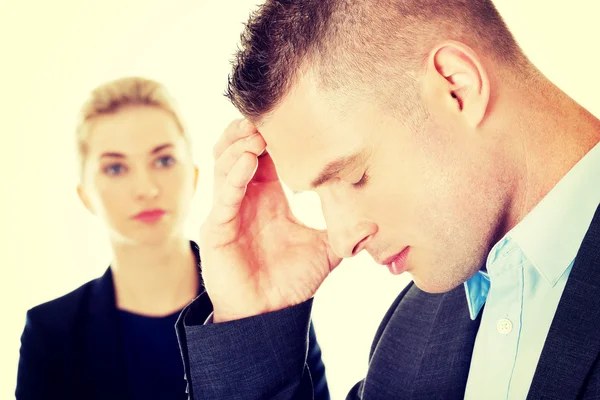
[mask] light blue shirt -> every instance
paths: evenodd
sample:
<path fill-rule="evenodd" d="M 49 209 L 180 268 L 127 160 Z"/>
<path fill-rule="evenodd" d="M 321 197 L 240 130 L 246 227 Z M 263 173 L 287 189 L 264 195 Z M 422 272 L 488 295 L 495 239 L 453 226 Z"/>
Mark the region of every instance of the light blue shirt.
<path fill-rule="evenodd" d="M 486 264 L 487 273 L 480 271 L 464 284 L 471 318 L 475 319 L 485 303 L 480 327 L 475 342 L 465 396 L 467 400 L 526 399 L 548 332 L 577 253 L 600 201 L 600 143 L 593 147 L 555 186 L 529 214 L 497 243 L 489 253 Z"/>

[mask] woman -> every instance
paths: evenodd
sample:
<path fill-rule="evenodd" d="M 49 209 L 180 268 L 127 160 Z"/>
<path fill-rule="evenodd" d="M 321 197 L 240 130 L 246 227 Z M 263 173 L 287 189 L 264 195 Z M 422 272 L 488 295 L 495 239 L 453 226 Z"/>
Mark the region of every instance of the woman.
<path fill-rule="evenodd" d="M 102 277 L 89 282 L 69 294 L 29 310 L 21 340 L 16 396 L 18 400 L 41 399 L 187 399 L 183 366 L 174 325 L 181 309 L 202 291 L 199 248 L 185 237 L 184 224 L 196 186 L 198 171 L 193 162 L 188 137 L 172 101 L 163 86 L 151 80 L 132 77 L 109 82 L 95 89 L 83 107 L 77 132 L 80 178 L 77 192 L 85 207 L 107 225 L 114 259 Z M 320 349 L 311 326 L 309 363 L 312 378 L 321 399 L 329 399 Z"/>

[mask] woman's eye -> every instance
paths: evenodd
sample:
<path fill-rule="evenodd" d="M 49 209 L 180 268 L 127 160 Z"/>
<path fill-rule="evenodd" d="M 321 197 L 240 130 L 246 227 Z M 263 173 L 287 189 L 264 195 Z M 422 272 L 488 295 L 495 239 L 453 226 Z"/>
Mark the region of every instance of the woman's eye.
<path fill-rule="evenodd" d="M 158 158 L 156 161 L 156 165 L 160 167 L 167 167 L 172 165 L 175 163 L 175 159 L 173 157 L 169 156 L 165 156 Z"/>
<path fill-rule="evenodd" d="M 125 170 L 125 167 L 121 164 L 113 164 L 108 166 L 103 169 L 106 174 L 109 175 L 114 176 L 122 174 Z"/>

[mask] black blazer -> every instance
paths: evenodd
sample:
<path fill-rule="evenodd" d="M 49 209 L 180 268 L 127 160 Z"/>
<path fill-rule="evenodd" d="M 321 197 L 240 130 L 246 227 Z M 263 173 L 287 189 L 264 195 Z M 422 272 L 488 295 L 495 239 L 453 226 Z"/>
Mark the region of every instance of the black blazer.
<path fill-rule="evenodd" d="M 303 400 L 312 398 L 311 375 L 304 366 L 312 300 L 282 310 L 228 323 L 200 326 L 204 297 L 200 296 L 182 311 L 177 326 L 181 345 L 185 350 L 185 366 L 194 399 L 229 400 L 233 399 L 256 400 L 262 399 Z M 481 314 L 474 322 L 470 319 L 463 285 L 443 294 L 427 294 L 410 283 L 398 297 L 384 318 L 373 342 L 367 376 L 350 390 L 347 400 L 392 400 L 407 399 L 430 400 L 461 400 L 464 396 L 474 343 L 479 327 Z M 527 400 L 585 400 L 600 399 L 600 214 L 599 206 L 579 250 L 550 328 L 527 396 Z M 264 344 L 267 331 L 270 335 L 268 344 Z M 224 347 L 221 342 L 234 343 Z M 210 379 L 211 385 L 202 384 Z M 251 332 L 243 336 L 238 332 Z"/>
<path fill-rule="evenodd" d="M 16 391 L 16 400 L 39 400 L 43 399 L 78 400 L 125 400 L 129 398 L 120 338 L 118 312 L 116 305 L 112 273 L 109 267 L 102 277 L 89 282 L 72 292 L 61 297 L 33 308 L 27 312 L 25 328 L 22 334 Z M 311 373 L 317 376 L 315 387 L 322 399 L 327 400 L 329 396 L 324 367 L 321 358 L 321 352 L 311 325 L 310 336 L 311 343 L 308 360 Z M 192 241 L 191 246 L 200 267 L 198 246 Z"/>

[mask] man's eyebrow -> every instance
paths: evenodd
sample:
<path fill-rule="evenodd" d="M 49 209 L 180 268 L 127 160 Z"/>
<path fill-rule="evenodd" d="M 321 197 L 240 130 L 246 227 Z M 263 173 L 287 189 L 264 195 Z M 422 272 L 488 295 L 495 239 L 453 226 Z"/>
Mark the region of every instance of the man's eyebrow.
<path fill-rule="evenodd" d="M 317 177 L 317 178 L 313 180 L 311 184 L 311 188 L 314 189 L 322 185 L 332 179 L 338 176 L 340 172 L 357 163 L 361 157 L 361 153 L 354 153 L 354 154 L 343 156 L 330 162 L 325 166 Z"/>

